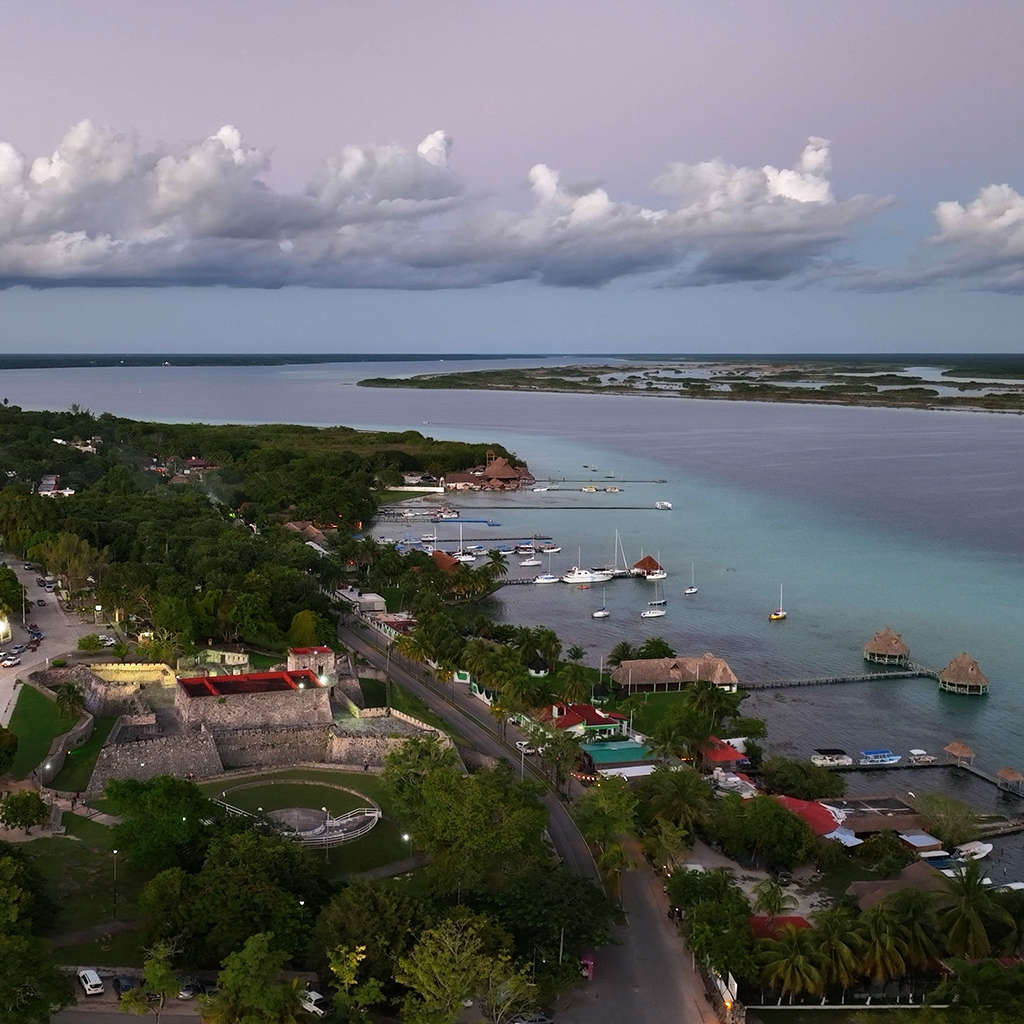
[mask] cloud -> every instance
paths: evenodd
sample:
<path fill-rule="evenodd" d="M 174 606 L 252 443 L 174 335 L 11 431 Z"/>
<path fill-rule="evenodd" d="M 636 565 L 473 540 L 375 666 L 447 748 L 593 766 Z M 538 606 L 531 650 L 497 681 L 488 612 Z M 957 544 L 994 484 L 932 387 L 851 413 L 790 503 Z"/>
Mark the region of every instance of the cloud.
<path fill-rule="evenodd" d="M 452 138 L 438 130 L 416 145 L 350 145 L 328 159 L 300 193 L 281 193 L 265 183 L 270 159 L 230 124 L 195 144 L 144 152 L 134 135 L 82 121 L 67 133 L 51 156 L 29 161 L 8 143 L 0 142 L 0 286 L 222 284 L 266 288 L 301 284 L 321 287 L 460 288 L 514 280 L 534 280 L 551 286 L 596 287 L 638 274 L 660 286 L 683 287 L 732 282 L 794 281 L 829 273 L 836 247 L 888 201 L 865 196 L 836 199 L 829 178 L 829 141 L 813 136 L 792 168 L 734 166 L 721 160 L 672 164 L 652 185 L 666 200 L 657 209 L 613 199 L 601 185 L 567 186 L 555 169 L 539 162 L 528 171 L 531 201 L 528 209 L 506 209 L 470 190 L 451 166 Z"/>

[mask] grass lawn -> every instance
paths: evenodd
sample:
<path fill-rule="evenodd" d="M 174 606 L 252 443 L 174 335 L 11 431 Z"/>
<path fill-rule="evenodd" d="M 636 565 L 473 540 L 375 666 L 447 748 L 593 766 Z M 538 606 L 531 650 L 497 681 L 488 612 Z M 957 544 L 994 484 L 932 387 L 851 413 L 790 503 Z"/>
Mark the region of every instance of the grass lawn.
<path fill-rule="evenodd" d="M 320 808 L 326 806 L 331 814 L 339 815 L 365 805 L 365 801 L 353 794 L 323 785 L 294 782 L 278 782 L 273 784 L 263 784 L 249 788 L 227 788 L 221 792 L 226 792 L 225 801 L 251 813 L 257 813 L 261 807 L 266 812 L 293 807 Z"/>
<path fill-rule="evenodd" d="M 86 964 L 99 967 L 141 967 L 145 955 L 140 943 L 140 936 L 134 932 L 127 932 L 91 941 L 85 944 L 62 947 L 51 951 L 46 957 L 47 962 L 57 965 L 79 965 Z"/>
<path fill-rule="evenodd" d="M 367 835 L 353 842 L 330 849 L 326 859 L 325 876 L 333 881 L 340 881 L 347 875 L 372 869 L 404 859 L 412 853 L 408 843 L 402 839 L 403 828 L 392 820 L 382 819 Z M 313 850 L 315 856 L 323 858 L 325 852 Z"/>
<path fill-rule="evenodd" d="M 251 669 L 257 672 L 267 671 L 279 664 L 287 660 L 286 655 L 271 655 L 249 652 L 249 658 Z"/>
<path fill-rule="evenodd" d="M 633 719 L 634 728 L 643 733 L 649 735 L 670 709 L 686 700 L 687 691 L 680 691 L 644 694 L 645 702 L 635 713 Z M 606 707 L 610 710 L 618 710 L 614 702 L 610 702 Z"/>
<path fill-rule="evenodd" d="M 386 706 L 386 683 L 381 680 L 359 677 L 359 684 L 367 708 L 378 708 Z"/>
<path fill-rule="evenodd" d="M 57 916 L 47 930 L 47 934 L 56 935 L 73 932 L 114 918 L 114 871 L 113 836 L 110 828 L 69 813 L 63 817 L 68 836 L 43 839 L 24 844 L 24 851 L 45 878 L 58 908 Z M 131 869 L 123 855 L 117 859 L 117 917 L 130 918 L 135 915 L 135 900 L 149 878 L 149 873 Z"/>
<path fill-rule="evenodd" d="M 391 686 L 391 706 L 396 709 L 415 718 L 420 721 L 439 729 L 460 742 L 461 738 L 456 730 L 436 714 L 419 698 L 392 681 Z"/>
<path fill-rule="evenodd" d="M 53 740 L 69 730 L 75 724 L 71 719 L 60 716 L 53 702 L 31 687 L 23 684 L 8 728 L 19 738 L 19 744 L 12 771 L 13 776 L 17 779 L 24 779 L 39 765 L 48 752 Z"/>
<path fill-rule="evenodd" d="M 111 718 L 95 719 L 94 733 L 84 745 L 70 752 L 61 771 L 51 783 L 51 788 L 67 792 L 79 792 L 86 789 L 100 751 L 117 719 Z"/>
<path fill-rule="evenodd" d="M 436 497 L 439 501 L 443 499 L 443 495 L 439 493 L 410 491 L 375 491 L 374 496 L 379 504 L 389 504 L 413 499 L 422 498 L 426 495 Z"/>

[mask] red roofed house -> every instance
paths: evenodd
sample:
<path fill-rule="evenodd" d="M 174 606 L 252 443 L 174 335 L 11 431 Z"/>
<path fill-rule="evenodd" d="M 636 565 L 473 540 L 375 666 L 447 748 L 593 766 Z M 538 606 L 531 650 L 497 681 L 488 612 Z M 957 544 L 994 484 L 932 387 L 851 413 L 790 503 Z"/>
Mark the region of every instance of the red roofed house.
<path fill-rule="evenodd" d="M 702 753 L 703 766 L 705 770 L 711 770 L 715 768 L 719 768 L 729 771 L 734 771 L 740 762 L 746 762 L 746 756 L 736 748 L 714 736 L 710 736 Z"/>
<path fill-rule="evenodd" d="M 624 734 L 624 725 L 628 721 L 626 717 L 614 712 L 605 712 L 588 704 L 568 704 L 556 702 L 538 716 L 538 721 L 542 724 L 555 729 L 567 731 L 574 735 L 582 737 L 608 736 Z"/>
<path fill-rule="evenodd" d="M 816 836 L 825 836 L 831 834 L 839 827 L 839 823 L 831 811 L 823 805 L 814 801 L 809 801 L 782 795 L 778 795 L 774 798 L 788 810 L 800 817 L 808 824 Z"/>
<path fill-rule="evenodd" d="M 750 927 L 756 939 L 777 938 L 787 926 L 791 926 L 798 930 L 812 927 L 811 923 L 805 918 L 801 916 L 782 916 L 771 919 L 763 915 L 755 915 L 750 918 Z"/>
<path fill-rule="evenodd" d="M 457 571 L 461 563 L 451 555 L 439 549 L 435 549 L 432 553 L 432 557 L 438 567 L 445 573 L 452 574 Z"/>

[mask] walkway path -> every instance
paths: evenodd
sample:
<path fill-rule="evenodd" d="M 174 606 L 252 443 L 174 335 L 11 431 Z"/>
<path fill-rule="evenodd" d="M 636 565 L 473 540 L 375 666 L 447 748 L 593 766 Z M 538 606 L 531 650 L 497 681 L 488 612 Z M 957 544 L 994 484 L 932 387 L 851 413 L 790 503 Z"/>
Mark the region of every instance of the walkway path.
<path fill-rule="evenodd" d="M 140 922 L 136 920 L 123 920 L 119 919 L 94 925 L 77 931 L 56 936 L 48 940 L 51 949 L 57 949 L 70 946 L 82 945 L 100 939 L 137 930 Z"/>
<path fill-rule="evenodd" d="M 420 854 L 394 862 L 367 871 L 355 873 L 347 877 L 371 880 L 379 880 L 405 874 L 426 866 L 429 862 L 427 855 Z"/>

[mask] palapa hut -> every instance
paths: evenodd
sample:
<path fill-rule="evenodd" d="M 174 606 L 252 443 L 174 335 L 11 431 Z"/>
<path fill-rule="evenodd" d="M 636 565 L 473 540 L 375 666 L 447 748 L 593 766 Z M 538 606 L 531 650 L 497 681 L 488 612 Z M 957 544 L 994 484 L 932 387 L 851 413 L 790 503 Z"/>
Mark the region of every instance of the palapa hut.
<path fill-rule="evenodd" d="M 976 661 L 971 658 L 965 653 L 961 653 L 948 664 L 939 675 L 939 683 L 940 689 L 959 694 L 980 695 L 987 693 L 989 681 L 981 671 Z"/>
<path fill-rule="evenodd" d="M 863 656 L 866 661 L 881 664 L 906 666 L 909 661 L 909 650 L 902 640 L 901 635 L 888 627 L 875 634 L 863 649 Z"/>
<path fill-rule="evenodd" d="M 653 659 L 637 659 L 623 661 L 612 673 L 612 680 L 630 693 L 637 691 L 678 691 L 699 682 L 708 682 L 733 692 L 738 688 L 738 679 L 726 661 L 709 653 L 696 657 L 680 657 Z"/>
<path fill-rule="evenodd" d="M 958 766 L 966 763 L 971 764 L 976 756 L 972 749 L 963 742 L 954 740 L 943 749 L 949 760 L 955 762 Z"/>
<path fill-rule="evenodd" d="M 1006 789 L 1014 789 L 1017 793 L 1022 793 L 1022 783 L 1024 783 L 1024 774 L 1013 768 L 1009 767 L 1003 767 L 996 772 L 996 777 L 1000 788 L 1004 788 L 1004 782 Z"/>
<path fill-rule="evenodd" d="M 642 576 L 647 576 L 652 573 L 657 572 L 664 572 L 663 568 L 656 559 L 649 555 L 647 555 L 634 564 L 631 571 L 633 575 Z"/>

